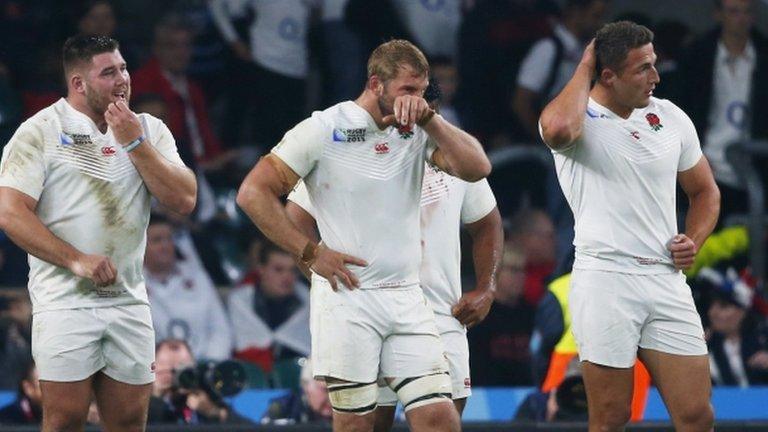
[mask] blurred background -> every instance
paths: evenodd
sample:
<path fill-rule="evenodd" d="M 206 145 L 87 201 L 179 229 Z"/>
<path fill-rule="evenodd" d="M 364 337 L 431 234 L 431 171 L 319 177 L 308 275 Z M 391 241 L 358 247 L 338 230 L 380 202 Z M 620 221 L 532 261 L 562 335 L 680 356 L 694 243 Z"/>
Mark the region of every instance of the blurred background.
<path fill-rule="evenodd" d="M 308 283 L 299 275 L 292 257 L 267 242 L 235 205 L 236 189 L 250 168 L 295 124 L 314 111 L 358 96 L 364 86 L 368 53 L 381 42 L 394 37 L 413 40 L 430 59 L 432 78 L 439 85 L 442 116 L 480 138 L 494 166 L 490 181 L 505 220 L 506 242 L 496 301 L 486 321 L 469 331 L 473 392 L 465 412 L 466 430 L 523 430 L 534 422 L 583 422 L 586 404 L 566 310 L 574 222 L 555 179 L 551 156 L 535 133 L 539 110 L 565 86 L 591 36 L 604 23 L 627 18 L 653 29 L 661 82 L 654 94 L 680 105 L 693 120 L 723 196 L 720 223 L 687 275 L 706 330 L 717 418 L 740 431 L 768 421 L 768 300 L 764 286 L 766 267 L 765 188 L 768 159 L 768 26 L 768 0 L 261 0 L 0 0 L 0 146 L 5 144 L 22 121 L 65 95 L 60 54 L 64 39 L 75 34 L 105 34 L 118 39 L 132 78 L 132 109 L 162 118 L 172 131 L 183 159 L 196 173 L 200 184 L 197 210 L 187 218 L 156 208 L 149 228 L 145 270 L 158 341 L 157 376 L 149 423 L 227 425 L 225 429 L 267 427 L 312 423 L 328 425 L 330 410 L 324 385 L 312 380 L 309 372 Z M 0 231 L 0 407 L 0 424 L 35 424 L 39 419 L 39 387 L 30 354 L 31 308 L 28 300 L 26 255 Z M 668 415 L 649 378 L 638 371 L 633 421 L 668 421 Z M 474 289 L 470 250 L 464 248 L 463 290 Z M 678 198 L 679 221 L 684 221 L 686 199 Z M 98 426 L 98 412 L 94 406 L 90 421 Z"/>

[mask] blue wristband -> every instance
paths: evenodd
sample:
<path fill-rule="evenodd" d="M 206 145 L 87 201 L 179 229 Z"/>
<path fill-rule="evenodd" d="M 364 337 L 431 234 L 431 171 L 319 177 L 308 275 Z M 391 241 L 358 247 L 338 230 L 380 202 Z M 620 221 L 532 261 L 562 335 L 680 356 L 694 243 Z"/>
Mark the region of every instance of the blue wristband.
<path fill-rule="evenodd" d="M 145 140 L 145 136 L 141 136 L 136 139 L 125 146 L 124 149 L 126 153 L 130 153 L 132 151 L 137 147 Z"/>

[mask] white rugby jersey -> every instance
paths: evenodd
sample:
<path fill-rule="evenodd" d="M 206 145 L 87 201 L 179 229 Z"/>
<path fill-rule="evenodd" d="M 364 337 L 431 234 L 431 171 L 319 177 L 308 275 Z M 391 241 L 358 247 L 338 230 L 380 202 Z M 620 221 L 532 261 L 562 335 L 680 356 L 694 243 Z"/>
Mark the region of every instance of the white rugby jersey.
<path fill-rule="evenodd" d="M 389 127 L 380 131 L 368 112 L 354 102 L 347 101 L 315 113 L 288 132 L 272 152 L 302 177 L 306 185 L 321 237 L 329 248 L 368 261 L 367 267 L 349 266 L 350 270 L 357 276 L 363 289 L 401 287 L 417 284 L 421 257 L 419 219 L 419 203 L 425 162 L 435 147 L 424 130 L 418 127 L 408 130 Z"/>
<path fill-rule="evenodd" d="M 190 260 L 178 261 L 174 272 L 164 279 L 157 278 L 146 270 L 145 277 L 157 342 L 170 338 L 184 340 L 189 344 L 196 359 L 223 360 L 230 357 L 232 349 L 232 330 L 221 299 L 209 276 L 201 266 Z"/>
<path fill-rule="evenodd" d="M 435 313 L 451 316 L 451 307 L 458 302 L 462 294 L 460 266 L 461 262 L 460 225 L 476 222 L 490 213 L 496 207 L 496 201 L 486 178 L 472 184 L 427 165 L 424 177 L 421 198 L 421 237 L 422 252 L 420 273 L 421 285 Z M 314 210 L 311 205 L 306 187 L 300 182 L 287 198 L 292 201 L 314 216 Z"/>
<path fill-rule="evenodd" d="M 112 259 L 117 269 L 117 282 L 109 287 L 95 287 L 91 281 L 76 276 L 68 270 L 29 256 L 30 271 L 28 284 L 34 312 L 49 310 L 107 306 L 139 303 L 148 304 L 142 269 L 150 207 L 150 194 L 128 155 L 109 131 L 103 135 L 91 119 L 73 108 L 64 98 L 42 110 L 21 125 L 4 149 L 0 171 L 0 185 L 18 190 L 37 200 L 36 215 L 58 237 L 84 253 L 105 255 Z M 183 165 L 170 132 L 163 122 L 147 114 L 139 114 L 145 136 L 162 155 L 175 164 Z"/>
<path fill-rule="evenodd" d="M 653 98 L 647 107 L 634 110 L 629 119 L 623 119 L 590 98 L 581 137 L 568 148 L 553 152 L 557 173 L 561 187 L 575 217 L 575 238 L 576 256 L 574 268 L 648 274 L 668 273 L 675 271 L 667 245 L 678 232 L 676 218 L 676 195 L 677 173 L 695 167 L 702 156 L 699 140 L 694 127 L 687 115 L 670 101 Z"/>
<path fill-rule="evenodd" d="M 486 178 L 472 184 L 428 166 L 425 173 L 421 199 L 422 260 L 420 272 L 420 276 L 425 295 L 430 302 L 435 313 L 450 316 L 452 307 L 457 304 L 462 294 L 460 266 L 461 262 L 460 226 L 478 221 L 490 213 L 496 206 L 495 199 Z"/>

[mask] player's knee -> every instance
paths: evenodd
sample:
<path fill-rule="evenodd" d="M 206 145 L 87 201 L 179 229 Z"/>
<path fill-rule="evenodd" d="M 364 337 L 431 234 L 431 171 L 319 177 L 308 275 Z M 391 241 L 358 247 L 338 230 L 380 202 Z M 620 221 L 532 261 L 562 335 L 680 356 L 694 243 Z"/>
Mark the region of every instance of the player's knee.
<path fill-rule="evenodd" d="M 681 409 L 677 415 L 680 426 L 684 426 L 686 430 L 705 431 L 711 430 L 714 424 L 714 413 L 711 404 L 707 402 L 700 402 L 702 403 L 689 404 Z"/>
<path fill-rule="evenodd" d="M 378 386 L 376 382 L 370 383 L 336 382 L 338 383 L 328 383 L 329 399 L 333 410 L 339 413 L 346 414 L 354 414 L 361 416 L 373 412 L 377 406 Z"/>
<path fill-rule="evenodd" d="M 413 409 L 423 406 L 441 402 L 451 401 L 451 383 L 450 378 L 447 372 L 440 373 L 408 378 L 398 378 L 393 380 L 390 385 L 397 395 L 406 413 Z"/>
<path fill-rule="evenodd" d="M 611 431 L 619 429 L 629 422 L 631 415 L 631 405 L 622 402 L 613 400 L 589 402 L 595 404 L 590 411 L 590 421 L 600 424 L 600 430 Z"/>
<path fill-rule="evenodd" d="M 45 426 L 43 429 L 47 431 L 58 432 L 71 432 L 80 431 L 83 429 L 86 422 L 87 414 L 73 411 L 59 410 L 55 412 L 44 412 L 43 418 L 43 422 Z"/>

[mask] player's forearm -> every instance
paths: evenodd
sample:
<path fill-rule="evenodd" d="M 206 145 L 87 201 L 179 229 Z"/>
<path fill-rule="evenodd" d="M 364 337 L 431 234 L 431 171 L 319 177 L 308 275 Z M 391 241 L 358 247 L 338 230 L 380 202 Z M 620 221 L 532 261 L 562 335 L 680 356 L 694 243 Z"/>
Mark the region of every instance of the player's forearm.
<path fill-rule="evenodd" d="M 3 203 L 0 210 L 0 227 L 14 243 L 29 254 L 54 265 L 69 269 L 82 253 L 66 242 L 54 235 L 39 219 L 33 212 L 21 206 Z"/>
<path fill-rule="evenodd" d="M 450 169 L 450 173 L 466 181 L 475 182 L 490 174 L 491 164 L 478 140 L 466 132 L 452 125 L 441 116 L 436 114 L 424 127 L 425 131 L 436 141 Z"/>
<path fill-rule="evenodd" d="M 472 241 L 472 250 L 473 260 L 477 281 L 477 289 L 488 290 L 492 292 L 496 290 L 496 282 L 498 271 L 503 253 L 503 231 L 501 217 L 497 207 L 493 211 L 475 223 L 467 225 Z"/>
<path fill-rule="evenodd" d="M 541 115 L 540 120 L 544 141 L 552 148 L 564 147 L 570 144 L 580 136 L 589 98 L 593 69 L 588 65 L 581 63 L 577 68 L 572 78 L 558 96 L 547 105 Z"/>
<path fill-rule="evenodd" d="M 194 210 L 197 192 L 197 182 L 194 174 L 190 169 L 173 163 L 164 158 L 149 142 L 144 142 L 134 149 L 129 155 L 133 163 L 151 194 L 163 205 L 178 213 L 189 214 Z"/>
<path fill-rule="evenodd" d="M 720 193 L 716 186 L 701 191 L 689 197 L 689 208 L 686 217 L 686 229 L 685 233 L 696 245 L 697 250 L 699 250 L 716 225 L 718 219 L 720 208 Z"/>
<path fill-rule="evenodd" d="M 300 232 L 290 219 L 277 193 L 259 185 L 251 184 L 247 178 L 238 192 L 237 203 L 266 237 L 280 247 L 297 257 L 301 257 L 307 244 L 310 240 Z"/>

